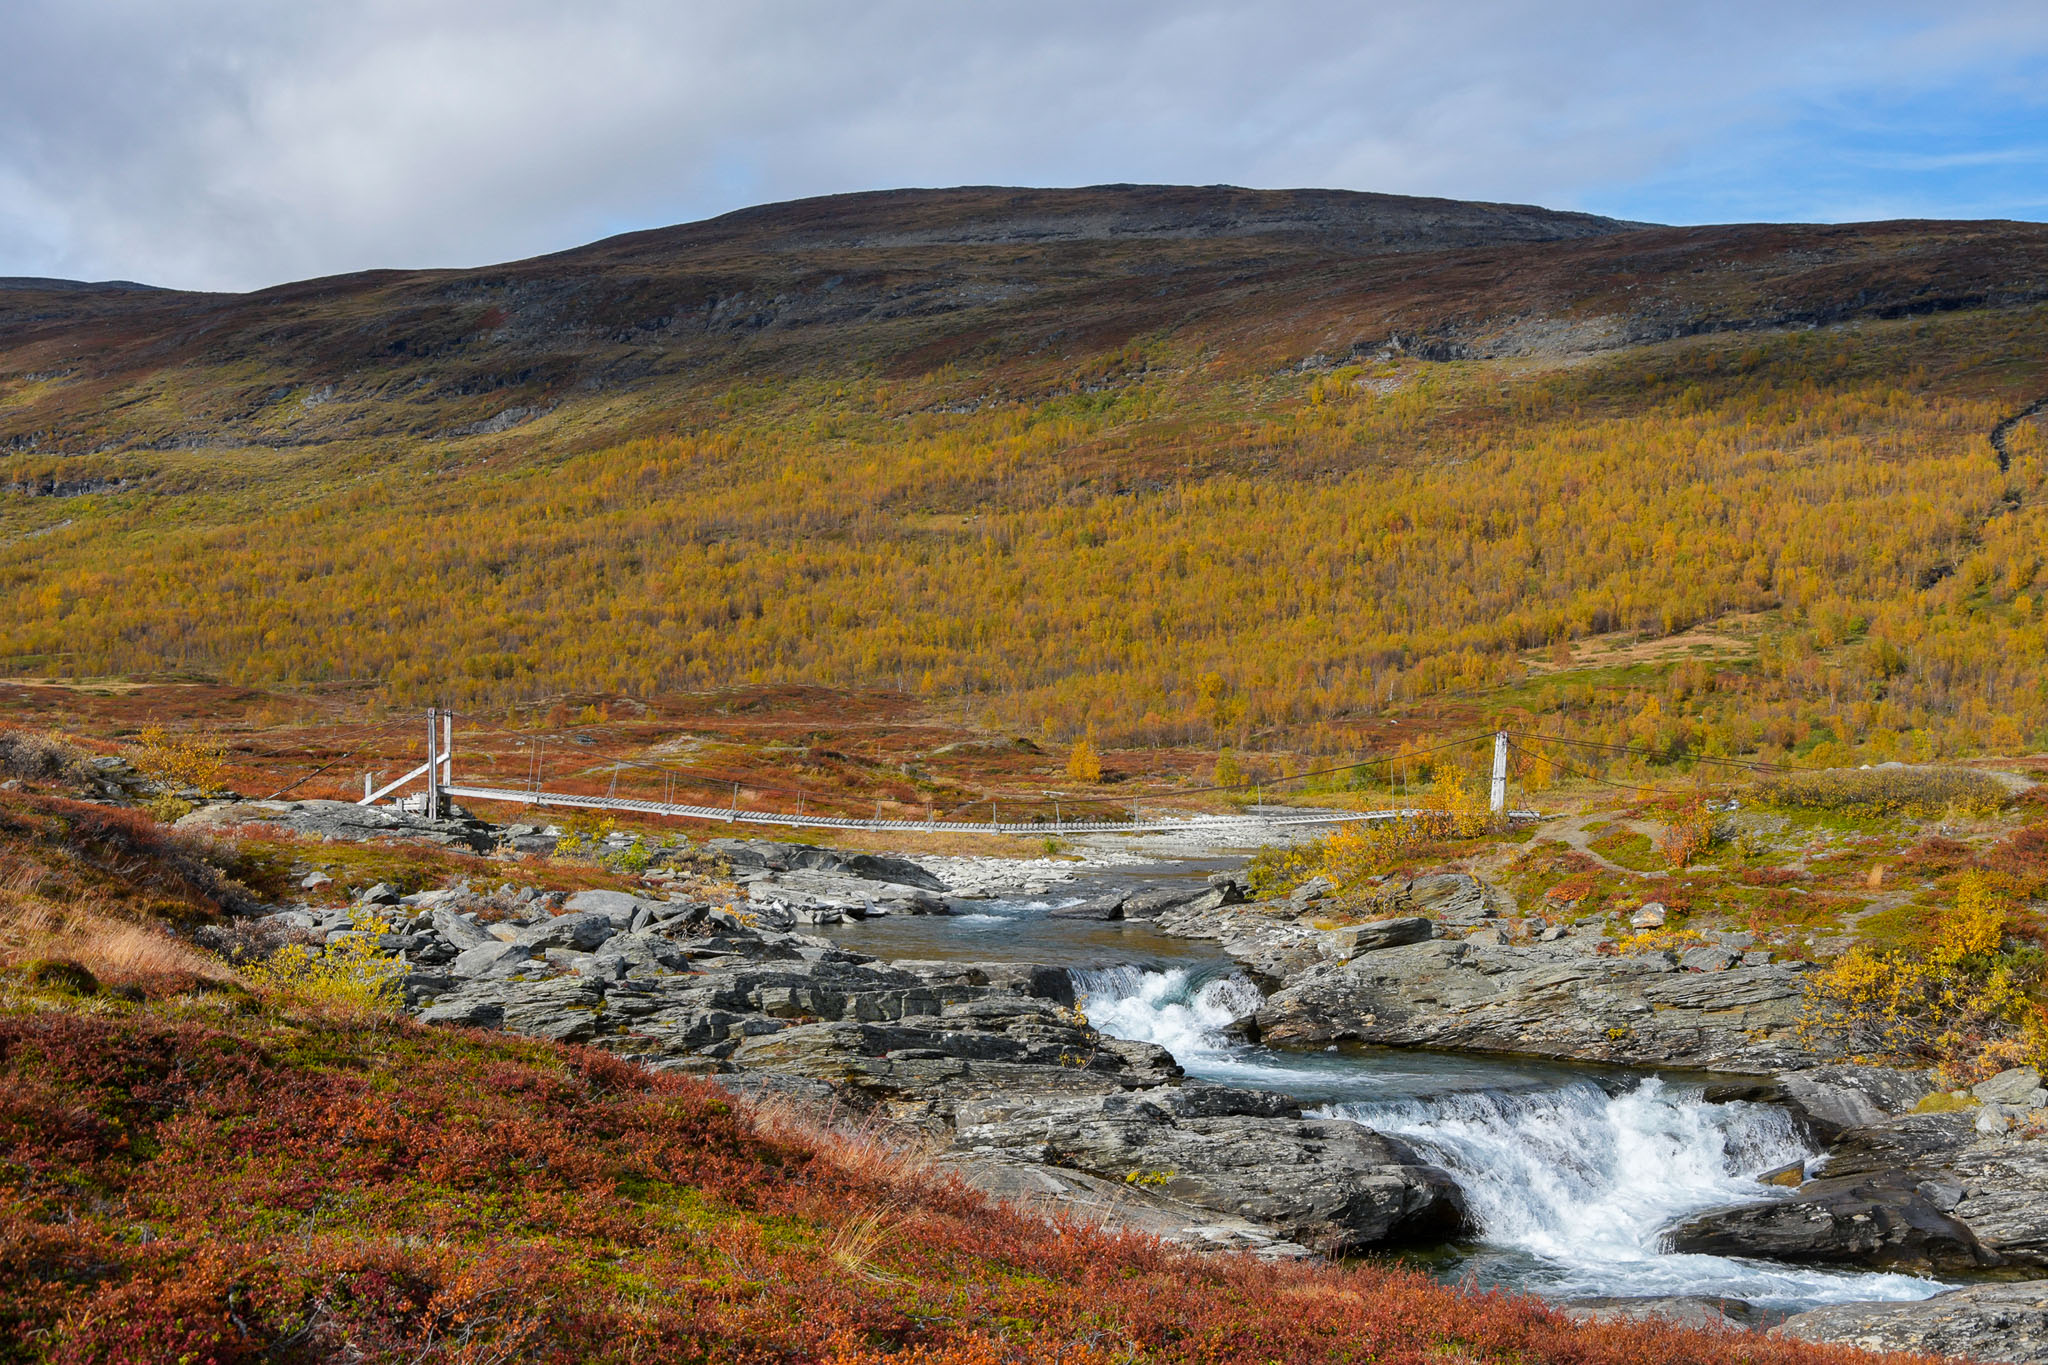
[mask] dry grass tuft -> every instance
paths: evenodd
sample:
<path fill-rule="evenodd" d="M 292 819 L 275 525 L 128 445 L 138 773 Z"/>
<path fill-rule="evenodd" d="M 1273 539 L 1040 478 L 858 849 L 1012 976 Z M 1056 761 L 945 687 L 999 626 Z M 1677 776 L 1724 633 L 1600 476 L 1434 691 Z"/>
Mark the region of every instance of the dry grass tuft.
<path fill-rule="evenodd" d="M 79 964 L 105 984 L 138 986 L 155 992 L 203 981 L 232 981 L 234 973 L 222 962 L 183 943 L 164 930 L 119 917 L 104 901 L 91 897 L 65 905 L 45 895 L 45 871 L 26 859 L 0 854 L 0 967 L 18 968 L 38 961 L 59 960 Z"/>
<path fill-rule="evenodd" d="M 892 1188 L 907 1189 L 936 1181 L 938 1142 L 928 1136 L 837 1107 L 795 1097 L 773 1094 L 747 1098 L 747 1107 L 757 1130 L 772 1141 L 809 1150 L 857 1179 Z"/>

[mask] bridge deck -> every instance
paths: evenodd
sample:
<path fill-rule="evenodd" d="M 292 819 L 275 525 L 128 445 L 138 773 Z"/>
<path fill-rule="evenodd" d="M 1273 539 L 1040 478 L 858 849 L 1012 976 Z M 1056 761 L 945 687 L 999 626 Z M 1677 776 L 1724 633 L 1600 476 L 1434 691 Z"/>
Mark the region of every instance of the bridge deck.
<path fill-rule="evenodd" d="M 1259 814 L 1199 816 L 1143 821 L 1090 821 L 960 822 L 941 820 L 887 820 L 796 814 L 518 789 L 489 788 L 457 784 L 441 788 L 450 797 L 528 805 L 608 810 L 728 823 L 839 830 L 889 830 L 1008 834 L 1163 833 L 1228 828 L 1278 828 L 1405 819 L 1423 812 L 1409 808 L 1363 812 L 1323 811 L 1281 815 Z M 1514 811 L 1513 818 L 1533 818 L 1535 811 Z"/>

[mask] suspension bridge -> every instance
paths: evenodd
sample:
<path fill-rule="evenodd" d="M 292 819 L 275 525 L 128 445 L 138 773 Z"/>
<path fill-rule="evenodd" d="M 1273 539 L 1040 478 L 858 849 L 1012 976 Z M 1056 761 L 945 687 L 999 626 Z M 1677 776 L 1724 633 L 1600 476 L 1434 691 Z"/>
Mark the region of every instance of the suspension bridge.
<path fill-rule="evenodd" d="M 425 781 L 417 803 L 429 817 L 443 813 L 449 800 L 462 799 L 543 808 L 599 810 L 720 823 L 842 831 L 867 830 L 1029 835 L 1194 833 L 1213 830 L 1239 832 L 1403 820 L 1428 813 L 1420 807 L 1361 811 L 1265 808 L 1229 814 L 1144 817 L 1134 805 L 1129 820 L 1065 819 L 1056 804 L 1054 818 L 1004 821 L 993 802 L 989 821 L 966 821 L 927 814 L 925 819 L 885 819 L 752 809 L 740 805 L 741 784 L 734 782 L 732 803 L 723 806 L 546 790 L 538 779 L 526 786 L 508 787 L 458 781 L 454 774 L 454 715 L 430 708 L 426 718 L 426 762 L 378 788 L 366 774 L 361 805 L 372 805 L 418 782 Z M 1509 743 L 1506 731 L 1494 734 L 1494 761 L 1490 804 L 1495 816 L 1535 818 L 1538 812 L 1507 809 L 1506 796 Z"/>

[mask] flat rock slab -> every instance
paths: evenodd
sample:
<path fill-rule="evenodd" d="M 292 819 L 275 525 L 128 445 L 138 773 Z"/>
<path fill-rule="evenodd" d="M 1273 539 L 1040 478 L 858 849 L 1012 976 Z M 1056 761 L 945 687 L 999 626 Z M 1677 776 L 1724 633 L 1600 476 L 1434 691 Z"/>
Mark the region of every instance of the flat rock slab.
<path fill-rule="evenodd" d="M 1748 1327 L 1755 1321 L 1755 1310 L 1746 1301 L 1708 1296 L 1683 1295 L 1574 1299 L 1559 1305 L 1564 1315 L 1577 1321 L 1614 1322 L 1661 1322 L 1701 1330 L 1725 1330 L 1731 1327 Z"/>
<path fill-rule="evenodd" d="M 1346 1040 L 1397 1046 L 1501 1052 L 1613 1063 L 1749 1071 L 1808 1066 L 1820 1061 L 1796 1036 L 1803 977 L 1791 967 L 1767 966 L 1702 973 L 1681 971 L 1669 954 L 1605 957 L 1554 945 L 1490 946 L 1440 939 L 1363 953 L 1340 965 L 1317 965 L 1296 972 L 1255 1016 L 1260 1038 L 1281 1045 L 1315 1045 Z"/>
<path fill-rule="evenodd" d="M 911 860 L 880 855 L 850 853 L 807 845 L 758 840 L 713 839 L 705 847 L 724 856 L 736 871 L 761 870 L 776 873 L 812 871 L 839 877 L 893 884 L 941 894 L 949 888 L 934 874 Z"/>
<path fill-rule="evenodd" d="M 750 902 L 781 905 L 795 911 L 831 911 L 857 918 L 873 913 L 920 914 L 947 914 L 951 911 L 944 898 L 922 887 L 806 868 L 772 873 L 748 884 Z"/>
<path fill-rule="evenodd" d="M 1981 1244 L 1968 1226 L 1944 1211 L 1911 1174 L 1868 1177 L 1852 1176 L 1806 1182 L 1789 1199 L 1711 1210 L 1684 1221 L 1666 1237 L 1674 1252 L 1771 1259 L 1803 1263 L 1835 1263 L 1899 1269 L 1975 1270 L 2000 1263 L 2001 1258 Z"/>
<path fill-rule="evenodd" d="M 2048 1365 L 2048 1279 L 1977 1286 L 1910 1303 L 1856 1303 L 1832 1305 L 1797 1314 L 1771 1330 L 1772 1334 L 1806 1341 L 1839 1344 L 1875 1352 L 1911 1352 L 1989 1362 L 2010 1362 L 2014 1365 Z"/>

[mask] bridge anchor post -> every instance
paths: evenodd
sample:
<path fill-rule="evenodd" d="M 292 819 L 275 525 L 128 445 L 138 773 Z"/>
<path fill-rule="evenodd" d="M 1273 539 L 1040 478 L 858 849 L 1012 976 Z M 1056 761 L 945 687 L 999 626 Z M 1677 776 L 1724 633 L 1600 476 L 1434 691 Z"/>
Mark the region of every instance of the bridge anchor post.
<path fill-rule="evenodd" d="M 1490 808 L 1496 818 L 1504 818 L 1506 811 L 1507 766 L 1508 754 L 1508 733 L 1500 730 L 1495 736 L 1494 758 L 1490 797 Z"/>

